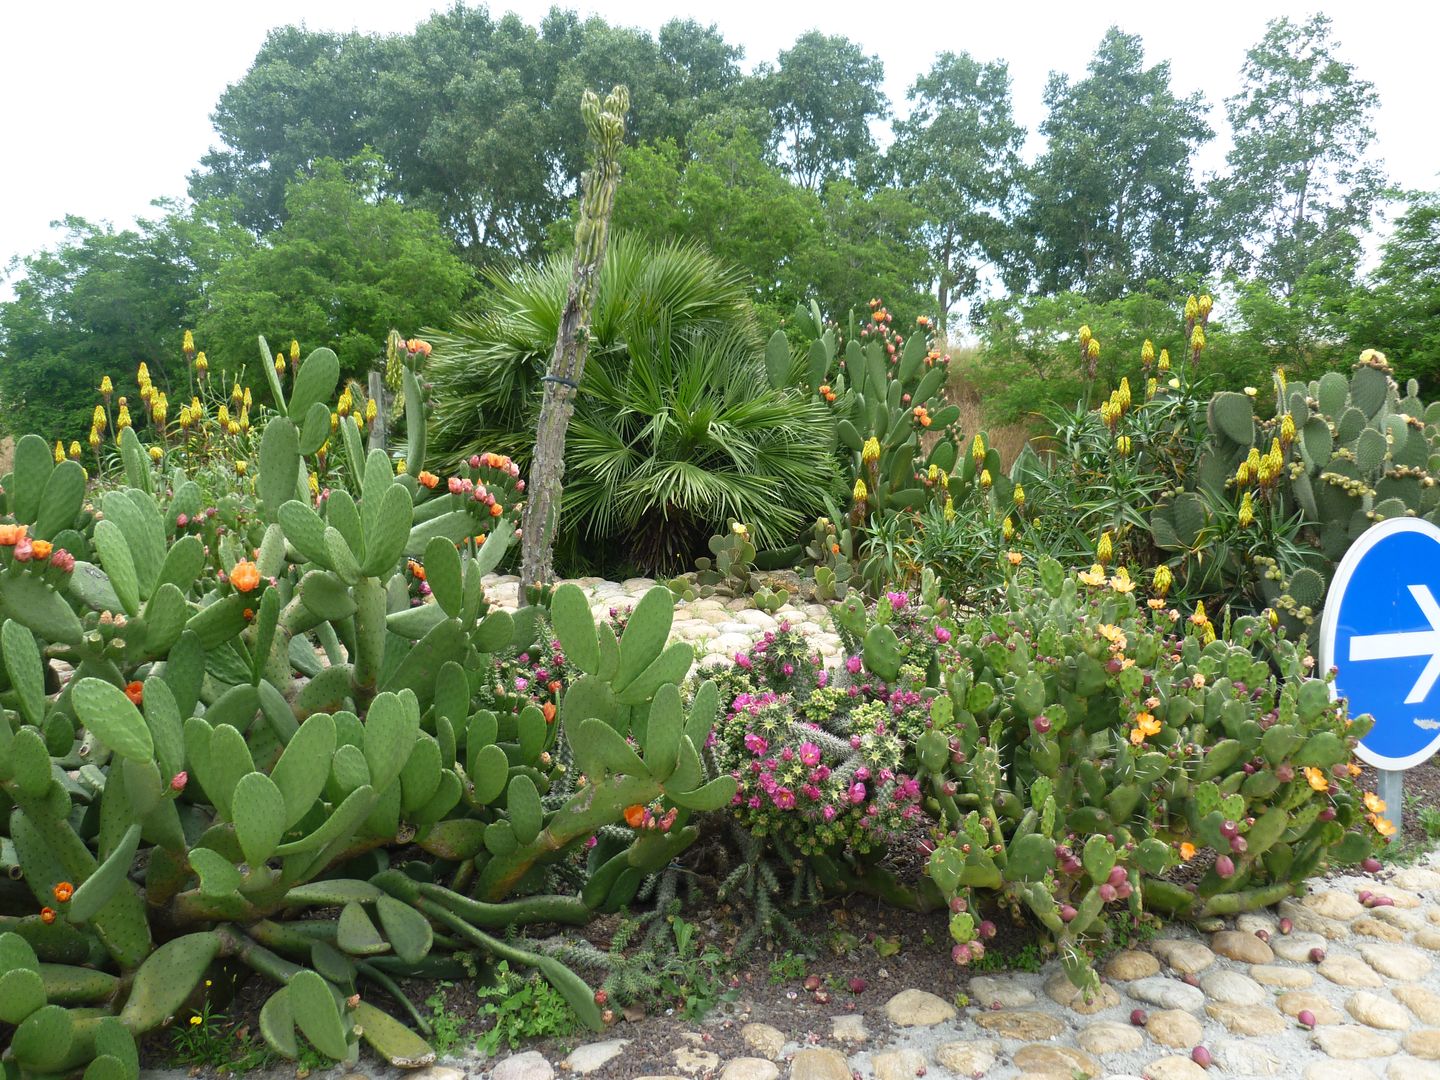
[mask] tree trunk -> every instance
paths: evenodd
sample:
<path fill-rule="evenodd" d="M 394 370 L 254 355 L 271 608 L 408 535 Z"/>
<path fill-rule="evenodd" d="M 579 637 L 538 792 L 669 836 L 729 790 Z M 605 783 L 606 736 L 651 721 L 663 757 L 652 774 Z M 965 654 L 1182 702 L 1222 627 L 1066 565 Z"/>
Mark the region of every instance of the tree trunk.
<path fill-rule="evenodd" d="M 526 602 L 526 588 L 550 583 L 553 578 L 553 551 L 561 503 L 566 435 L 588 350 L 590 321 L 596 288 L 607 248 L 609 223 L 619 174 L 618 156 L 623 143 L 625 118 L 629 104 L 628 89 L 618 85 L 602 103 L 594 93 L 586 91 L 581 108 L 594 150 L 593 166 L 583 175 L 571 282 L 545 384 L 522 523 L 521 602 Z"/>

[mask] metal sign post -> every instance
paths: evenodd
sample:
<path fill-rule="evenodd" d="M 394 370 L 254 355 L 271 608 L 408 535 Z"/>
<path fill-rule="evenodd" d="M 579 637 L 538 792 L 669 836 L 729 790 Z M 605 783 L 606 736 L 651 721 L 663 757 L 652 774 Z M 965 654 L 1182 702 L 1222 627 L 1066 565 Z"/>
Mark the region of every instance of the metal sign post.
<path fill-rule="evenodd" d="M 1440 695 L 1433 694 L 1440 672 L 1440 528 L 1421 518 L 1394 518 L 1373 526 L 1352 545 L 1338 566 L 1326 598 L 1320 637 L 1321 669 L 1336 671 L 1332 694 L 1348 699 L 1350 715 L 1370 714 L 1376 719 L 1372 730 L 1357 744 L 1356 755 L 1379 770 L 1378 796 L 1386 803 L 1385 817 L 1400 830 L 1403 804 L 1403 772 L 1429 759 L 1440 747 Z"/>

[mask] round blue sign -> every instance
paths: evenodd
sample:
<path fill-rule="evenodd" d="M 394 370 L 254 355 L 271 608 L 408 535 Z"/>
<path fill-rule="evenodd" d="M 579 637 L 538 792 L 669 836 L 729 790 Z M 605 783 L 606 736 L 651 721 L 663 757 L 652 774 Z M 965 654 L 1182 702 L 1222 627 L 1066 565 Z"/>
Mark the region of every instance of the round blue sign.
<path fill-rule="evenodd" d="M 1440 561 L 1440 528 L 1420 518 L 1393 518 L 1371 527 L 1351 546 L 1337 568 L 1327 596 L 1321 624 L 1320 659 L 1323 669 L 1338 669 L 1333 693 L 1348 700 L 1350 715 L 1372 714 L 1376 724 L 1355 749 L 1358 757 L 1382 770 L 1400 771 L 1422 763 L 1440 749 Z"/>

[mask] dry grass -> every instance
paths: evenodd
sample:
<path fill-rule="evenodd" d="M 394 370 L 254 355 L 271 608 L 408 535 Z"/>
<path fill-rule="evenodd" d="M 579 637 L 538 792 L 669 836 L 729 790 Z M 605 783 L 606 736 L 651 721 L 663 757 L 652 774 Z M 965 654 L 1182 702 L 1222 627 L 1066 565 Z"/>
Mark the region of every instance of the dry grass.
<path fill-rule="evenodd" d="M 999 454 L 1004 469 L 1008 470 L 1021 450 L 1032 439 L 1032 432 L 1022 423 L 994 424 L 988 422 L 982 397 L 977 389 L 966 377 L 967 366 L 975 360 L 976 350 L 972 348 L 951 348 L 951 374 L 943 392 L 947 401 L 960 407 L 960 429 L 969 439 L 977 432 L 985 431 L 987 444 Z"/>
<path fill-rule="evenodd" d="M 0 474 L 10 472 L 13 468 L 15 440 L 9 436 L 4 436 L 0 441 Z"/>

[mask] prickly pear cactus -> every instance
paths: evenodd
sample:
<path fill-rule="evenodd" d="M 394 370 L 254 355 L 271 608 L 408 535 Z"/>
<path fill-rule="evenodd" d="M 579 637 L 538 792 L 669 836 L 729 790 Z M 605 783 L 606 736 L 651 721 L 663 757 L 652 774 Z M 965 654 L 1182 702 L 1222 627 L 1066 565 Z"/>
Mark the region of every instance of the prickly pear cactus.
<path fill-rule="evenodd" d="M 508 458 L 482 454 L 445 481 L 425 471 L 423 396 L 410 384 L 409 468 L 400 476 L 385 451 L 364 452 L 356 417 L 331 411 L 339 369 L 326 349 L 301 362 L 289 392 L 271 373 L 277 410 L 262 426 L 252 484 L 215 513 L 204 510 L 196 482 L 121 434 L 123 482 L 89 489 L 82 468 L 22 438 L 0 507 L 0 798 L 10 812 L 0 826 L 0 849 L 30 894 L 0 893 L 0 1020 L 17 1028 L 5 1062 L 27 1077 L 84 1069 L 93 1080 L 135 1080 L 135 1038 L 200 1005 L 211 964 L 238 961 L 275 985 L 260 1013 L 260 1032 L 276 1053 L 295 1058 L 303 1042 L 335 1061 L 354 1061 L 361 1040 L 397 1066 L 422 1065 L 435 1057 L 396 979 L 457 975 L 457 952 L 479 952 L 542 972 L 592 1028 L 606 1022 L 590 988 L 559 960 L 518 945 L 507 932 L 526 923 L 574 924 L 621 905 L 697 836 L 689 816 L 728 804 L 736 781 L 709 776 L 700 756 L 718 709 L 714 686 L 681 696 L 693 658 L 689 644 L 667 645 L 674 602 L 662 586 L 641 599 L 621 636 L 594 623 L 580 590 L 564 585 L 549 595 L 549 622 L 578 678 L 539 704 L 495 692 L 495 659 L 532 649 L 547 631 L 540 609 L 491 610 L 481 581 L 505 556 L 522 487 Z M 561 862 L 587 869 L 581 892 L 553 890 Z M 402 1002 L 407 1018 L 391 1016 L 366 1000 L 373 986 Z M 435 864 L 392 864 L 388 852 L 416 846 Z M 316 492 L 309 482 L 327 451 L 341 465 Z M 294 915 L 322 908 L 337 914 L 295 922 Z"/>

